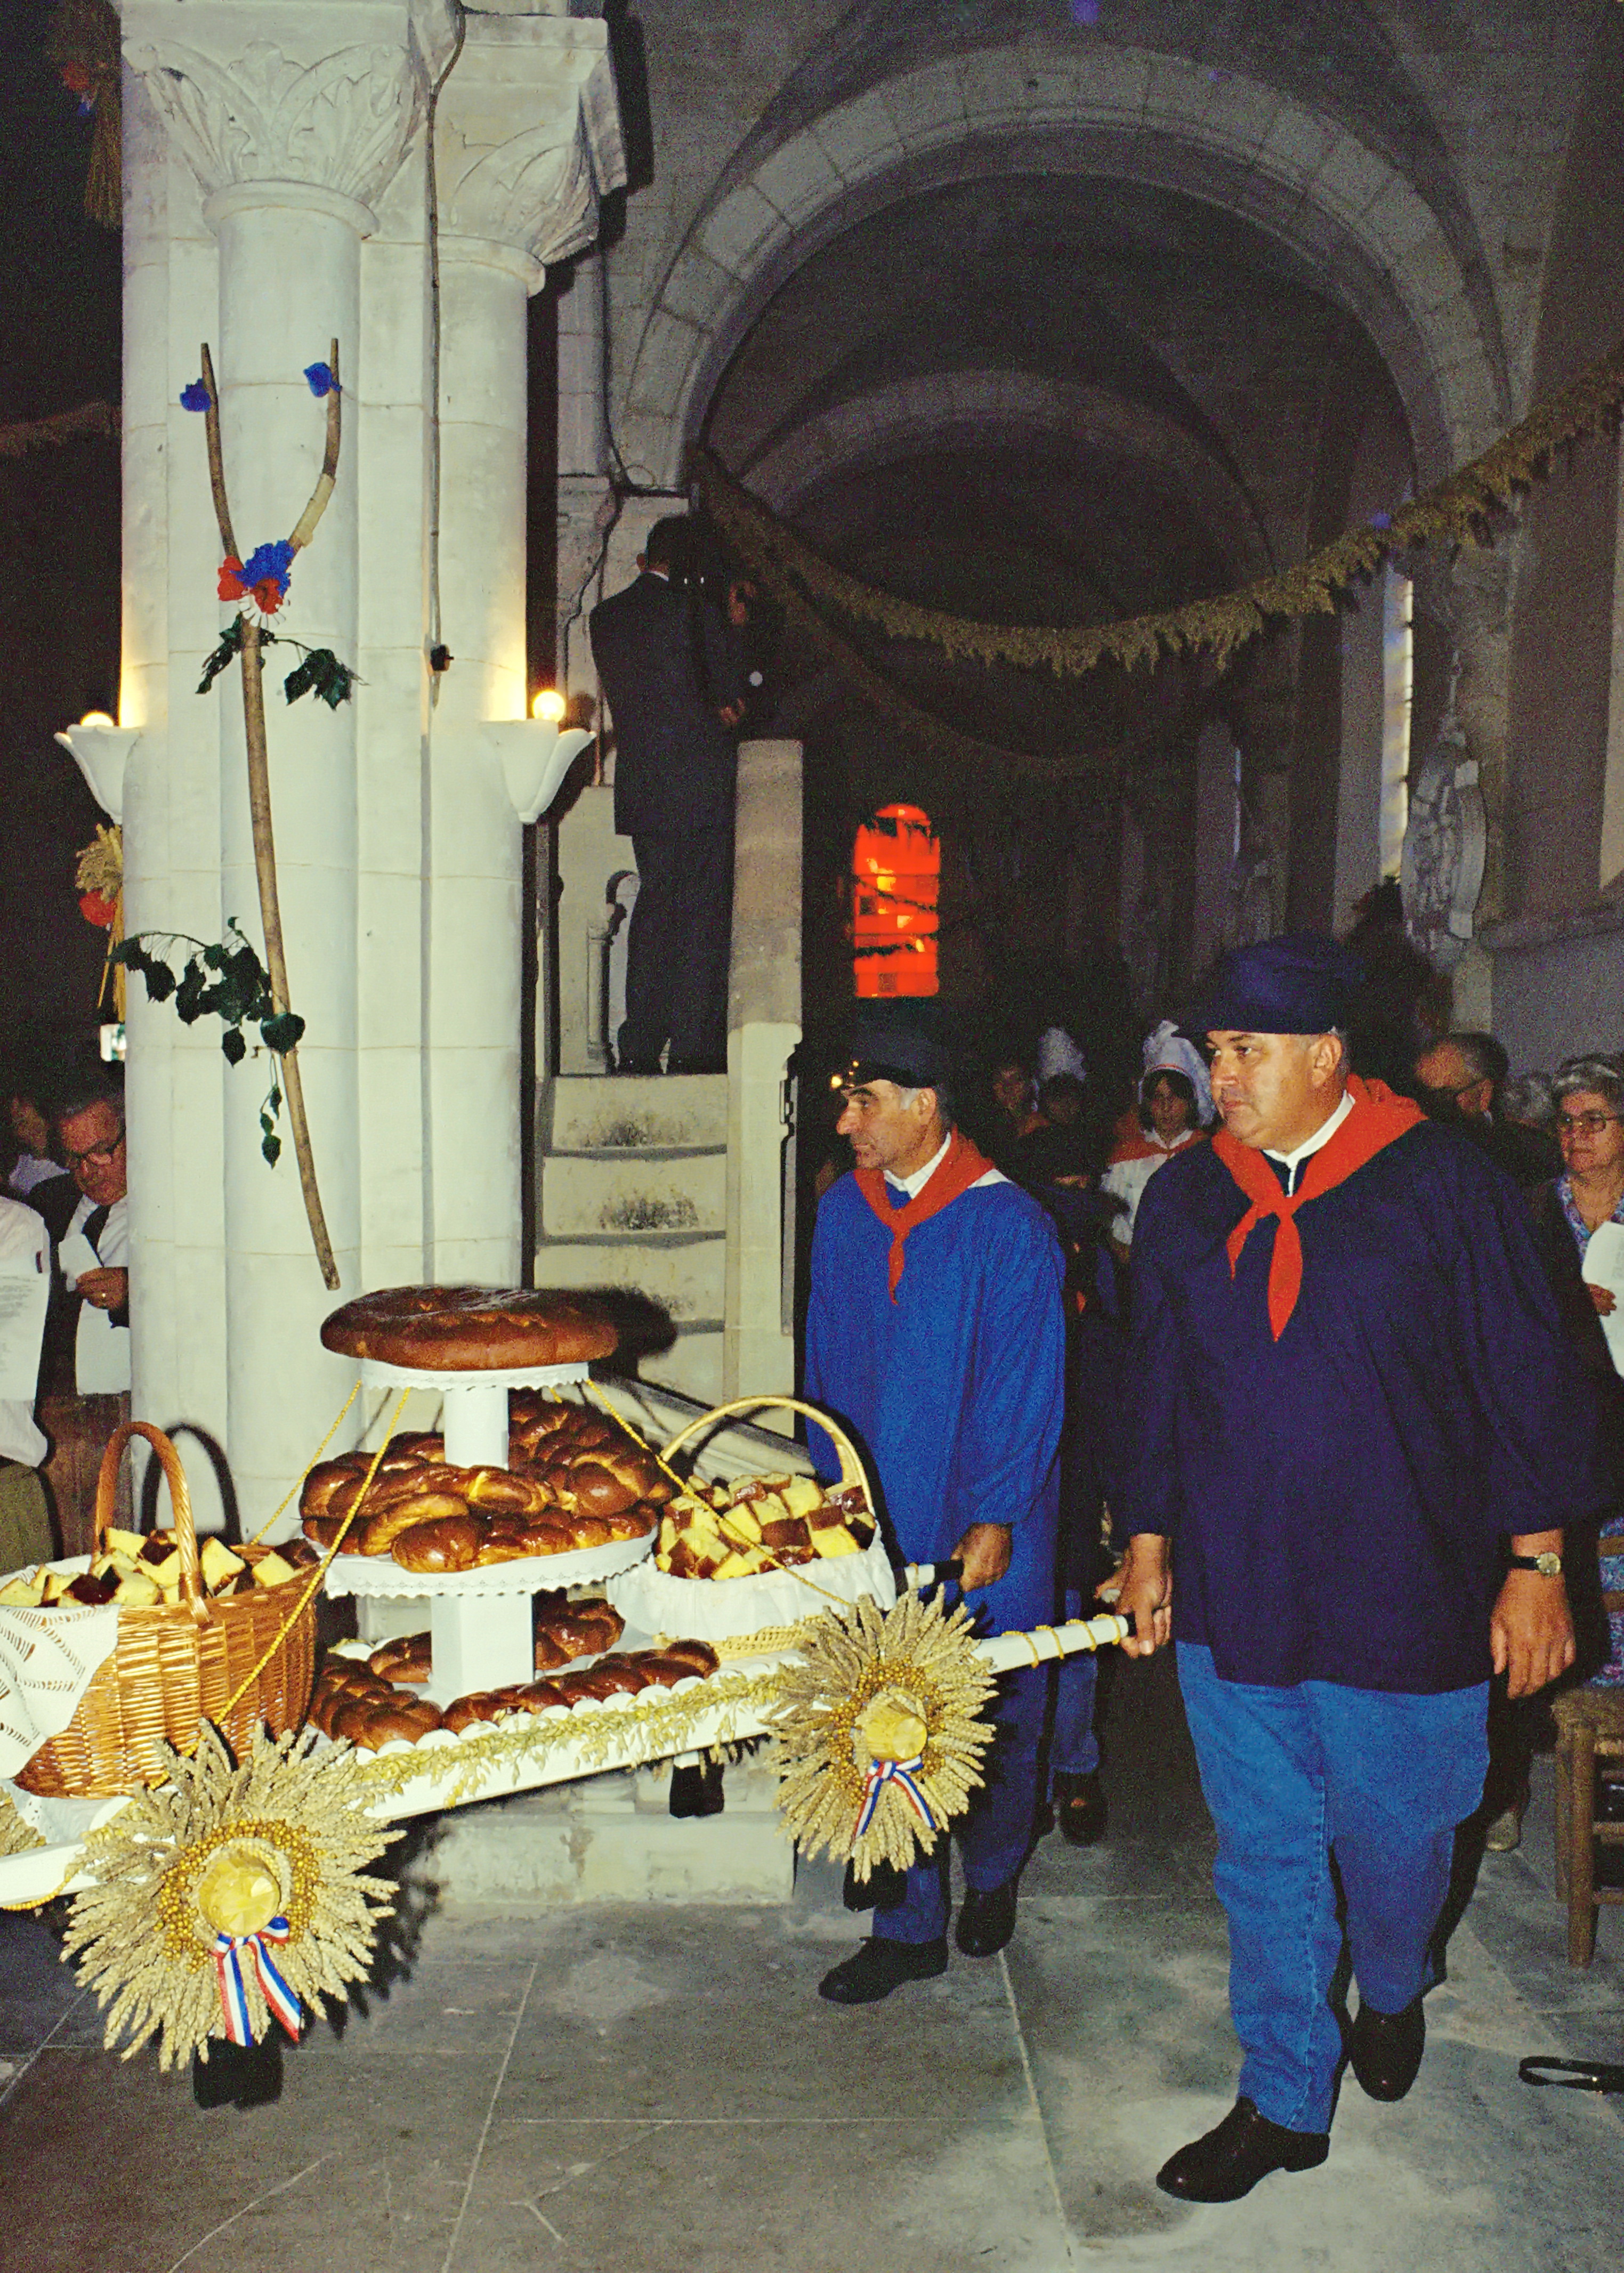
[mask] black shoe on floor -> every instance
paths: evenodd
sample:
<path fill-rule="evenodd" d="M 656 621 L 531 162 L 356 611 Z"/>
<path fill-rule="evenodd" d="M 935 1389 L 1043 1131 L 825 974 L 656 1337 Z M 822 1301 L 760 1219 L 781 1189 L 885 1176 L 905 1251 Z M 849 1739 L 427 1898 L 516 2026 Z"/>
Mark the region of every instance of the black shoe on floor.
<path fill-rule="evenodd" d="M 819 1994 L 827 2000 L 847 2007 L 880 2001 L 906 1982 L 937 1977 L 946 1970 L 949 1960 L 945 1937 L 922 1943 L 911 1943 L 871 1938 L 864 1941 L 856 1953 L 826 1975 L 819 1984 Z"/>
<path fill-rule="evenodd" d="M 1015 1925 L 1018 1881 L 1014 1878 L 986 1894 L 966 1887 L 959 1916 L 956 1938 L 959 1951 L 974 1958 L 988 1958 L 1003 1949 L 1011 1939 Z"/>
<path fill-rule="evenodd" d="M 669 1797 L 669 1813 L 675 1818 L 702 1818 L 718 1814 L 725 1811 L 724 1768 L 720 1762 L 704 1762 L 695 1766 L 680 1766 L 673 1768 Z"/>
<path fill-rule="evenodd" d="M 1356 2076 L 1366 2095 L 1379 2101 L 1392 2103 L 1403 2099 L 1415 2080 L 1425 2051 L 1425 2031 L 1422 1998 L 1418 1996 L 1399 2012 L 1389 2016 L 1363 2003 L 1348 2032 L 1349 2058 Z"/>
<path fill-rule="evenodd" d="M 1261 2116 L 1250 2098 L 1242 2097 L 1216 2128 L 1177 2151 L 1159 2171 L 1155 2182 L 1162 2191 L 1183 2201 L 1213 2204 L 1242 2199 L 1259 2181 L 1278 2169 L 1297 2173 L 1320 2165 L 1328 2153 L 1328 2134 L 1294 2131 Z"/>
<path fill-rule="evenodd" d="M 1077 1774 L 1056 1773 L 1054 1778 L 1054 1811 L 1062 1834 L 1070 1844 L 1091 1847 L 1103 1837 L 1107 1824 L 1107 1805 L 1097 1773 Z"/>

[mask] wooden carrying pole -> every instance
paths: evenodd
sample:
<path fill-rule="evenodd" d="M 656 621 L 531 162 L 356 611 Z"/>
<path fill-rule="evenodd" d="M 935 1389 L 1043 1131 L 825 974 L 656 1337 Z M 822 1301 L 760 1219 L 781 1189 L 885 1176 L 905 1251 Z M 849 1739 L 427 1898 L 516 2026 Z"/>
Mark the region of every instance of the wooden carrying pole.
<path fill-rule="evenodd" d="M 276 875 L 262 677 L 260 625 L 244 612 L 240 651 L 249 794 L 254 857 L 267 963 L 274 1011 L 281 1016 L 290 1006 Z M 335 1292 L 341 1282 L 320 1200 L 295 1045 L 282 1054 L 282 1078 L 307 1222 L 326 1287 Z M 334 383 L 327 395 L 327 439 L 321 476 L 290 538 L 295 552 L 309 543 L 334 488 L 341 438 L 338 341 L 331 343 L 329 363 Z M 225 558 L 240 559 L 233 533 L 225 482 L 217 389 L 207 343 L 201 346 L 201 376 L 208 398 L 206 418 L 211 490 Z"/>

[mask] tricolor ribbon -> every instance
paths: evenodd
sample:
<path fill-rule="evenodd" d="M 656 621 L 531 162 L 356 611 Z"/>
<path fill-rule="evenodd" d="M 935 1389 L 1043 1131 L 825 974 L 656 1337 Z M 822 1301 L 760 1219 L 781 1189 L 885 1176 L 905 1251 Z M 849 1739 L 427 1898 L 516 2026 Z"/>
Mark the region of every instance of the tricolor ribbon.
<path fill-rule="evenodd" d="M 226 2038 L 235 2045 L 249 2046 L 254 2040 L 250 2022 L 243 1959 L 257 1977 L 266 2004 L 291 2039 L 298 2040 L 303 2018 L 300 2002 L 276 1968 L 267 1944 L 288 1942 L 291 1931 L 286 1917 L 277 1916 L 259 1932 L 244 1936 L 217 1932 L 214 1950 Z"/>
<path fill-rule="evenodd" d="M 927 1830 L 936 1830 L 936 1820 L 914 1774 L 922 1767 L 922 1755 L 906 1762 L 891 1759 L 872 1759 L 867 1771 L 863 1797 L 853 1836 L 854 1841 L 861 1837 L 870 1826 L 885 1787 L 894 1784 L 898 1786 Z"/>

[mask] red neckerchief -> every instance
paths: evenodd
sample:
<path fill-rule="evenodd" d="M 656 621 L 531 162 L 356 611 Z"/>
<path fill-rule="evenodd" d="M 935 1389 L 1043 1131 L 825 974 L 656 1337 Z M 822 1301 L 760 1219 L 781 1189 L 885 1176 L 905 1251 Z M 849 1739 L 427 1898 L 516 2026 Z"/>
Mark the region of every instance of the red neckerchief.
<path fill-rule="evenodd" d="M 855 1170 L 855 1182 L 875 1214 L 892 1233 L 888 1265 L 889 1293 L 894 1303 L 904 1265 L 904 1249 L 909 1233 L 921 1223 L 936 1215 L 991 1170 L 993 1165 L 961 1131 L 952 1132 L 946 1154 L 924 1187 L 900 1208 L 892 1207 L 887 1197 L 884 1177 L 881 1170 Z"/>
<path fill-rule="evenodd" d="M 1267 1290 L 1273 1337 L 1278 1341 L 1296 1307 L 1302 1285 L 1304 1261 L 1301 1240 L 1294 1219 L 1298 1209 L 1350 1178 L 1375 1155 L 1425 1117 L 1420 1107 L 1379 1081 L 1352 1077 L 1347 1084 L 1354 1106 L 1335 1133 L 1308 1161 L 1297 1190 L 1288 1197 L 1261 1151 L 1243 1144 L 1225 1129 L 1213 1136 L 1213 1149 L 1252 1205 L 1229 1234 L 1227 1245 L 1232 1279 L 1248 1236 L 1261 1219 L 1272 1216 L 1278 1219 Z"/>

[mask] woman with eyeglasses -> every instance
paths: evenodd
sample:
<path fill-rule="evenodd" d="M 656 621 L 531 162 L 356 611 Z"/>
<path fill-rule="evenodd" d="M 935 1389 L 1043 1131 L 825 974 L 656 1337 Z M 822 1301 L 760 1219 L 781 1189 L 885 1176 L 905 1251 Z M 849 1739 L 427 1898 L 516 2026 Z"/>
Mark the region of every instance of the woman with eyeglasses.
<path fill-rule="evenodd" d="M 1559 1068 L 1553 1084 L 1556 1106 L 1555 1127 L 1563 1162 L 1561 1173 L 1538 1194 L 1535 1214 L 1560 1254 L 1563 1243 L 1556 1234 L 1558 1222 L 1565 1228 L 1576 1267 L 1568 1283 L 1570 1294 L 1575 1278 L 1596 1312 L 1604 1317 L 1613 1313 L 1617 1298 L 1610 1287 L 1585 1283 L 1579 1274 L 1593 1234 L 1607 1222 L 1624 1222 L 1624 1065 L 1611 1058 L 1595 1055 L 1569 1058 Z M 1590 1337 L 1590 1354 L 1593 1359 L 1599 1334 Z"/>
<path fill-rule="evenodd" d="M 1554 1128 L 1563 1162 L 1561 1172 L 1530 1194 L 1538 1239 L 1572 1345 L 1596 1392 L 1602 1473 L 1624 1484 L 1624 1383 L 1615 1367 L 1601 1322 L 1619 1307 L 1613 1289 L 1585 1280 L 1583 1266 L 1594 1235 L 1605 1223 L 1624 1223 L 1624 1060 L 1589 1054 L 1565 1061 L 1553 1076 Z M 1491 1758 L 1486 1843 L 1492 1851 L 1506 1851 L 1519 1842 L 1521 1817 L 1527 1798 L 1529 1759 L 1538 1735 L 1539 1713 L 1503 1706 L 1491 1712 Z M 1602 1606 L 1593 1542 L 1586 1547 L 1575 1531 L 1563 1556 L 1579 1645 L 1578 1673 L 1588 1679 L 1607 1662 L 1606 1679 L 1624 1678 Z M 1598 1526 L 1603 1533 L 1616 1527 L 1609 1512 Z"/>

